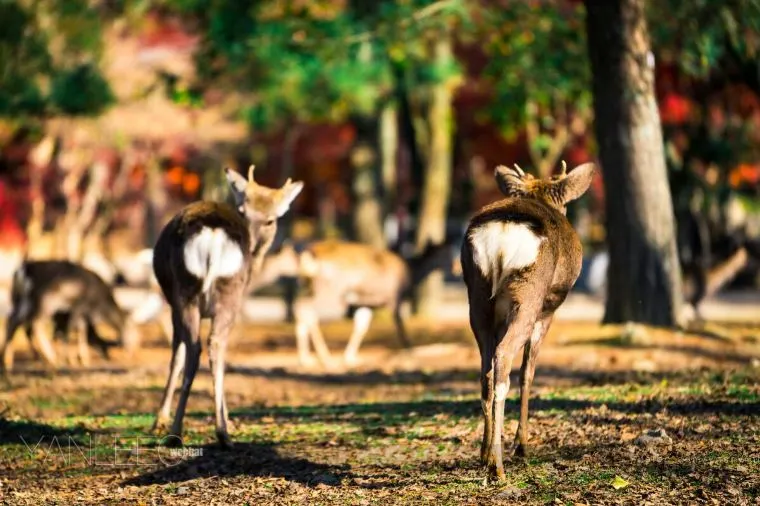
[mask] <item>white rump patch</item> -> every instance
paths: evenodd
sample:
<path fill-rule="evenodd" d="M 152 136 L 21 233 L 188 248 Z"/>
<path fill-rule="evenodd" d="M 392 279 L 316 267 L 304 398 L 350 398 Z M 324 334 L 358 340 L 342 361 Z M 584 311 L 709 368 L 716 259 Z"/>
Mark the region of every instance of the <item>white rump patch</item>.
<path fill-rule="evenodd" d="M 203 282 L 202 292 L 207 293 L 216 279 L 232 277 L 240 271 L 244 263 L 243 253 L 239 245 L 228 237 L 222 229 L 203 228 L 199 233 L 189 239 L 184 248 L 184 259 L 186 270 Z"/>
<path fill-rule="evenodd" d="M 496 295 L 505 280 L 512 271 L 522 269 L 535 263 L 540 245 L 544 238 L 537 235 L 525 224 L 519 224 L 504 222 L 491 222 L 472 230 L 469 239 L 474 251 L 474 260 L 484 277 L 492 280 L 492 297 Z"/>

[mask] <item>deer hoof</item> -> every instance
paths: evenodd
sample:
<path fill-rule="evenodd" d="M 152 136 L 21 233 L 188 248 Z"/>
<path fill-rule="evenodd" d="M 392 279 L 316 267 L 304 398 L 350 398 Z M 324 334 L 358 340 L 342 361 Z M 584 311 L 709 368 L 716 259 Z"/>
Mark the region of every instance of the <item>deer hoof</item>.
<path fill-rule="evenodd" d="M 317 361 L 316 359 L 313 355 L 309 354 L 307 355 L 303 355 L 299 356 L 299 365 L 303 367 L 309 368 L 313 367 L 317 365 Z"/>
<path fill-rule="evenodd" d="M 164 418 L 158 417 L 154 422 L 149 432 L 154 435 L 164 433 L 168 428 L 168 420 Z"/>
<path fill-rule="evenodd" d="M 184 446 L 182 439 L 180 435 L 174 433 L 170 433 L 162 439 L 163 445 L 170 448 L 179 448 Z"/>
<path fill-rule="evenodd" d="M 344 364 L 347 366 L 351 367 L 359 365 L 361 362 L 357 355 L 355 354 L 346 354 L 348 355 L 344 355 Z"/>
<path fill-rule="evenodd" d="M 233 449 L 234 445 L 228 433 L 224 432 L 217 432 L 216 437 L 217 437 L 217 441 L 219 445 L 222 449 L 229 450 Z"/>

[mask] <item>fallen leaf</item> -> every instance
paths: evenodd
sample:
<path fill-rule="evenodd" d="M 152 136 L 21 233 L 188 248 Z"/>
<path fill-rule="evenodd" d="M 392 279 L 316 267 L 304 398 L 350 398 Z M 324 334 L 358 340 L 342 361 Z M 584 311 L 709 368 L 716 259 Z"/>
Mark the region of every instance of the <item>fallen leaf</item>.
<path fill-rule="evenodd" d="M 617 490 L 627 487 L 630 483 L 620 476 L 616 475 L 613 480 L 611 484 L 614 489 Z"/>

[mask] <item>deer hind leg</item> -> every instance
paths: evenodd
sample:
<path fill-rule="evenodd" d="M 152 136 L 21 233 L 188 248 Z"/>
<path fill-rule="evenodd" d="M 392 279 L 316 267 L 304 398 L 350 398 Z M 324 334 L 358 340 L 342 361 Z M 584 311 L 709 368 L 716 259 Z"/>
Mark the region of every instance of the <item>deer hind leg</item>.
<path fill-rule="evenodd" d="M 53 345 L 59 350 L 63 350 L 63 358 L 68 365 L 73 365 L 76 363 L 74 355 L 69 343 L 71 336 L 71 313 L 67 312 L 57 312 L 52 315 L 51 320 L 53 325 L 52 336 Z M 33 348 L 35 354 L 35 358 L 39 358 L 37 351 Z M 30 330 L 28 334 L 31 342 L 32 331 Z"/>
<path fill-rule="evenodd" d="M 347 365 L 353 365 L 357 363 L 357 357 L 359 348 L 363 339 L 366 335 L 369 329 L 373 317 L 372 309 L 368 307 L 360 307 L 355 312 L 353 318 L 353 330 L 344 352 L 344 360 Z"/>
<path fill-rule="evenodd" d="M 309 345 L 310 334 L 315 326 L 318 327 L 318 318 L 313 303 L 313 299 L 304 299 L 299 300 L 296 304 L 295 311 L 296 326 L 295 324 L 296 342 L 299 363 L 303 366 L 310 366 L 314 364 L 315 360 L 311 353 Z"/>
<path fill-rule="evenodd" d="M 175 327 L 175 335 L 174 340 L 184 344 L 185 349 L 184 358 L 184 374 L 178 402 L 169 438 L 166 442 L 169 445 L 182 445 L 181 440 L 184 416 L 191 388 L 198 368 L 201 351 L 200 333 L 200 309 L 196 304 L 176 310 L 173 309 L 173 323 Z M 175 373 L 171 370 L 170 374 Z"/>
<path fill-rule="evenodd" d="M 406 331 L 404 320 L 401 313 L 401 302 L 399 299 L 393 306 L 393 316 L 399 339 L 403 348 L 411 348 L 412 344 L 410 340 Z"/>
<path fill-rule="evenodd" d="M 217 310 L 211 324 L 211 329 L 208 341 L 209 358 L 212 375 L 214 391 L 216 432 L 217 440 L 222 447 L 231 448 L 232 442 L 228 433 L 228 414 L 224 389 L 225 357 L 229 334 L 234 325 L 238 308 L 222 308 L 217 305 Z"/>
<path fill-rule="evenodd" d="M 481 403 L 484 419 L 484 433 L 481 445 L 480 459 L 482 464 L 487 466 L 496 465 L 495 461 L 491 461 L 492 454 L 491 449 L 493 438 L 493 414 L 494 392 L 494 377 L 493 362 L 494 350 L 491 342 L 486 342 L 481 350 Z"/>
<path fill-rule="evenodd" d="M 309 343 L 313 344 L 315 350 L 319 360 L 324 367 L 328 368 L 332 366 L 332 360 L 330 354 L 319 325 L 319 320 L 318 311 L 315 305 L 315 299 L 312 297 L 301 299 L 296 305 L 296 337 L 299 360 L 300 364 L 304 366 L 309 366 L 314 364 L 314 359 L 311 355 Z"/>
<path fill-rule="evenodd" d="M 528 456 L 528 418 L 530 391 L 534 377 L 536 361 L 541 343 L 547 332 L 551 323 L 551 317 L 545 317 L 535 323 L 533 329 L 531 336 L 524 348 L 524 355 L 520 375 L 520 414 L 519 423 L 514 444 L 514 455 L 523 458 Z"/>
<path fill-rule="evenodd" d="M 158 322 L 161 329 L 165 337 L 170 344 L 174 343 L 173 342 L 173 325 L 171 312 L 161 311 L 159 313 L 158 318 Z"/>
<path fill-rule="evenodd" d="M 89 367 L 90 363 L 90 357 L 88 343 L 88 323 L 86 319 L 80 315 L 73 316 L 72 314 L 77 345 L 77 356 L 80 364 L 85 367 Z"/>
<path fill-rule="evenodd" d="M 481 356 L 481 403 L 484 420 L 484 432 L 481 447 L 481 462 L 485 465 L 490 465 L 491 449 L 493 434 L 493 420 L 494 382 L 493 372 L 494 340 L 494 309 L 486 294 L 482 300 L 476 287 L 472 287 L 468 290 L 469 302 L 469 319 L 471 328 L 475 336 Z"/>
<path fill-rule="evenodd" d="M 172 353 L 169 370 L 169 374 L 158 413 L 151 431 L 156 432 L 163 431 L 170 418 L 171 405 L 178 380 L 181 372 L 183 371 L 186 358 L 186 345 L 185 340 L 181 335 L 181 331 L 182 325 L 179 323 L 172 342 Z"/>
<path fill-rule="evenodd" d="M 494 382 L 493 425 L 491 448 L 491 454 L 488 459 L 489 470 L 499 481 L 506 477 L 503 465 L 503 436 L 505 405 L 510 383 L 509 375 L 513 359 L 516 353 L 529 339 L 538 315 L 531 307 L 522 306 L 517 308 L 516 312 L 502 321 L 497 327 L 495 338 L 499 341 L 496 347 L 494 357 Z"/>

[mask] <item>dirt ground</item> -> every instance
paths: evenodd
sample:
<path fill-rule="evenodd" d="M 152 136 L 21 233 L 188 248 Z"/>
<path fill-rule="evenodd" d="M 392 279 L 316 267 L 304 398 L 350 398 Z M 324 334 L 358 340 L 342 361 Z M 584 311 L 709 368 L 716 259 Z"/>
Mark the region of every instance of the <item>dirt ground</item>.
<path fill-rule="evenodd" d="M 360 352 L 362 363 L 351 370 L 341 366 L 330 372 L 297 366 L 291 325 L 241 326 L 230 349 L 226 389 L 236 447 L 228 452 L 214 446 L 212 385 L 206 356 L 193 388 L 185 424 L 185 448 L 178 452 L 161 446 L 161 436 L 149 433 L 167 374 L 169 350 L 156 325 L 143 327 L 144 348 L 133 358 L 116 349 L 112 361 L 97 360 L 89 369 L 62 369 L 50 376 L 21 349 L 13 376 L 0 386 L 0 503 L 5 504 L 652 504 L 760 504 L 760 314 L 757 322 L 712 324 L 700 335 L 653 329 L 603 327 L 593 323 L 556 321 L 542 347 L 531 405 L 531 458 L 507 463 L 507 482 L 489 483 L 478 461 L 481 434 L 477 349 L 466 324 L 411 321 L 412 350 L 400 350 L 389 319 L 379 318 Z M 345 321 L 323 326 L 337 362 L 351 328 Z M 507 410 L 507 437 L 510 443 L 516 427 L 516 388 L 511 389 Z"/>

